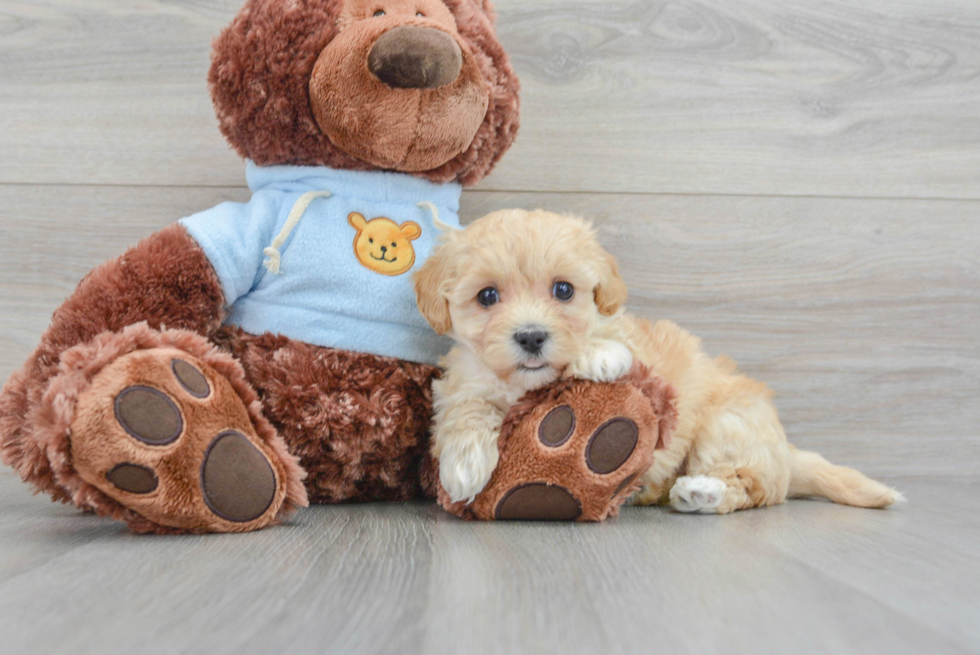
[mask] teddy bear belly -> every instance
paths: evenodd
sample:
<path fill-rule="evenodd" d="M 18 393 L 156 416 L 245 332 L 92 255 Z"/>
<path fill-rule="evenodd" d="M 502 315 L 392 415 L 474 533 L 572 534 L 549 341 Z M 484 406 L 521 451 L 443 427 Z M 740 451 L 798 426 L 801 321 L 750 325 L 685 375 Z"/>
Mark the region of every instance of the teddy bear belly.
<path fill-rule="evenodd" d="M 435 367 L 386 357 L 322 347 L 271 334 L 251 335 L 236 327 L 222 326 L 213 339 L 241 362 L 263 405 L 264 412 L 309 474 L 305 482 L 311 503 L 326 503 L 412 499 L 420 496 L 419 467 L 427 448 L 431 411 L 431 381 L 438 371 Z"/>

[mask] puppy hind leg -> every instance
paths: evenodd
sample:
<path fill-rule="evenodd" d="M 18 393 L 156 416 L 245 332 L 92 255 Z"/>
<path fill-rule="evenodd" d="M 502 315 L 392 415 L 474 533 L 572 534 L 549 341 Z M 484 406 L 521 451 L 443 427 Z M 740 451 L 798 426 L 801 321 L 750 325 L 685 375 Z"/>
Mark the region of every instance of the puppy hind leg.
<path fill-rule="evenodd" d="M 686 475 L 678 479 L 670 493 L 671 505 L 676 511 L 725 514 L 738 510 L 777 504 L 785 500 L 788 490 L 791 466 L 791 452 L 773 406 L 766 396 L 742 397 L 741 402 L 733 403 L 705 421 L 698 433 L 687 463 Z"/>
<path fill-rule="evenodd" d="M 678 478 L 671 489 L 669 494 L 671 507 L 679 512 L 688 513 L 719 513 L 718 508 L 727 497 L 730 491 L 728 484 L 718 477 L 705 475 L 691 475 Z"/>
<path fill-rule="evenodd" d="M 687 513 L 701 513 L 724 514 L 739 510 L 781 503 L 786 496 L 778 490 L 766 486 L 766 481 L 749 468 L 735 469 L 727 465 L 711 471 L 706 474 L 690 475 L 679 478 L 670 491 L 671 507 L 677 511 Z"/>

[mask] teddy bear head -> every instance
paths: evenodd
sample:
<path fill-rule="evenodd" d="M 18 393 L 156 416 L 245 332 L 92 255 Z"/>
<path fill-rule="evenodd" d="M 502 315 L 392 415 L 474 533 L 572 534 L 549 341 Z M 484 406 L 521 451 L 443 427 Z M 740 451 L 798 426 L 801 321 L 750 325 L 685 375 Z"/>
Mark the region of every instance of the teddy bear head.
<path fill-rule="evenodd" d="M 494 31 L 494 14 L 489 0 L 248 0 L 234 20 L 215 40 L 209 82 L 221 130 L 238 153 L 260 165 L 320 165 L 353 170 L 391 170 L 410 173 L 435 182 L 475 183 L 484 177 L 511 144 L 518 128 L 518 80 Z"/>

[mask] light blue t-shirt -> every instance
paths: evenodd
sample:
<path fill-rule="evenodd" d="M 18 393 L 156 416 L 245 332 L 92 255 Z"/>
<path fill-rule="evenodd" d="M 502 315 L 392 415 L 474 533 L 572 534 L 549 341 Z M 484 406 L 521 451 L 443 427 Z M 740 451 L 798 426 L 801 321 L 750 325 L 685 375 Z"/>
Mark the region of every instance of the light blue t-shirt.
<path fill-rule="evenodd" d="M 218 275 L 229 311 L 226 321 L 253 334 L 270 332 L 317 345 L 434 364 L 449 350 L 449 339 L 437 336 L 418 311 L 411 276 L 429 254 L 440 232 L 434 221 L 433 205 L 442 223 L 458 229 L 459 184 L 436 184 L 406 174 L 335 170 L 325 167 L 274 166 L 260 167 L 248 162 L 246 177 L 253 196 L 247 204 L 227 202 L 179 221 L 204 251 Z"/>

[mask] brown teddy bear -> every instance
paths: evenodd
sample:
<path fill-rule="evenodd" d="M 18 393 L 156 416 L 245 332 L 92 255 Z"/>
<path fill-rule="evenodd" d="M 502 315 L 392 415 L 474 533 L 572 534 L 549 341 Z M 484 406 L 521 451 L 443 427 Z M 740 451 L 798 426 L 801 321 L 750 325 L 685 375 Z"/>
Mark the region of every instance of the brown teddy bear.
<path fill-rule="evenodd" d="M 428 327 L 416 308 L 409 271 L 425 258 L 441 228 L 457 226 L 460 189 L 483 178 L 511 144 L 518 127 L 518 81 L 493 30 L 493 10 L 487 0 L 250 0 L 216 40 L 209 82 L 222 133 L 246 160 L 250 202 L 225 203 L 164 229 L 91 272 L 58 310 L 33 355 L 7 382 L 0 397 L 0 456 L 25 479 L 54 499 L 124 521 L 136 532 L 241 532 L 265 527 L 308 503 L 411 499 L 438 491 L 432 462 L 426 460 L 432 380 L 448 344 Z M 658 403 L 624 409 L 638 425 L 655 425 Z M 634 484 L 626 482 L 612 497 L 602 488 L 605 515 Z M 607 387 L 592 385 L 581 392 L 601 409 Z M 523 469 L 501 466 L 501 479 L 516 485 Z M 649 457 L 657 439 L 646 437 L 636 457 Z"/>

